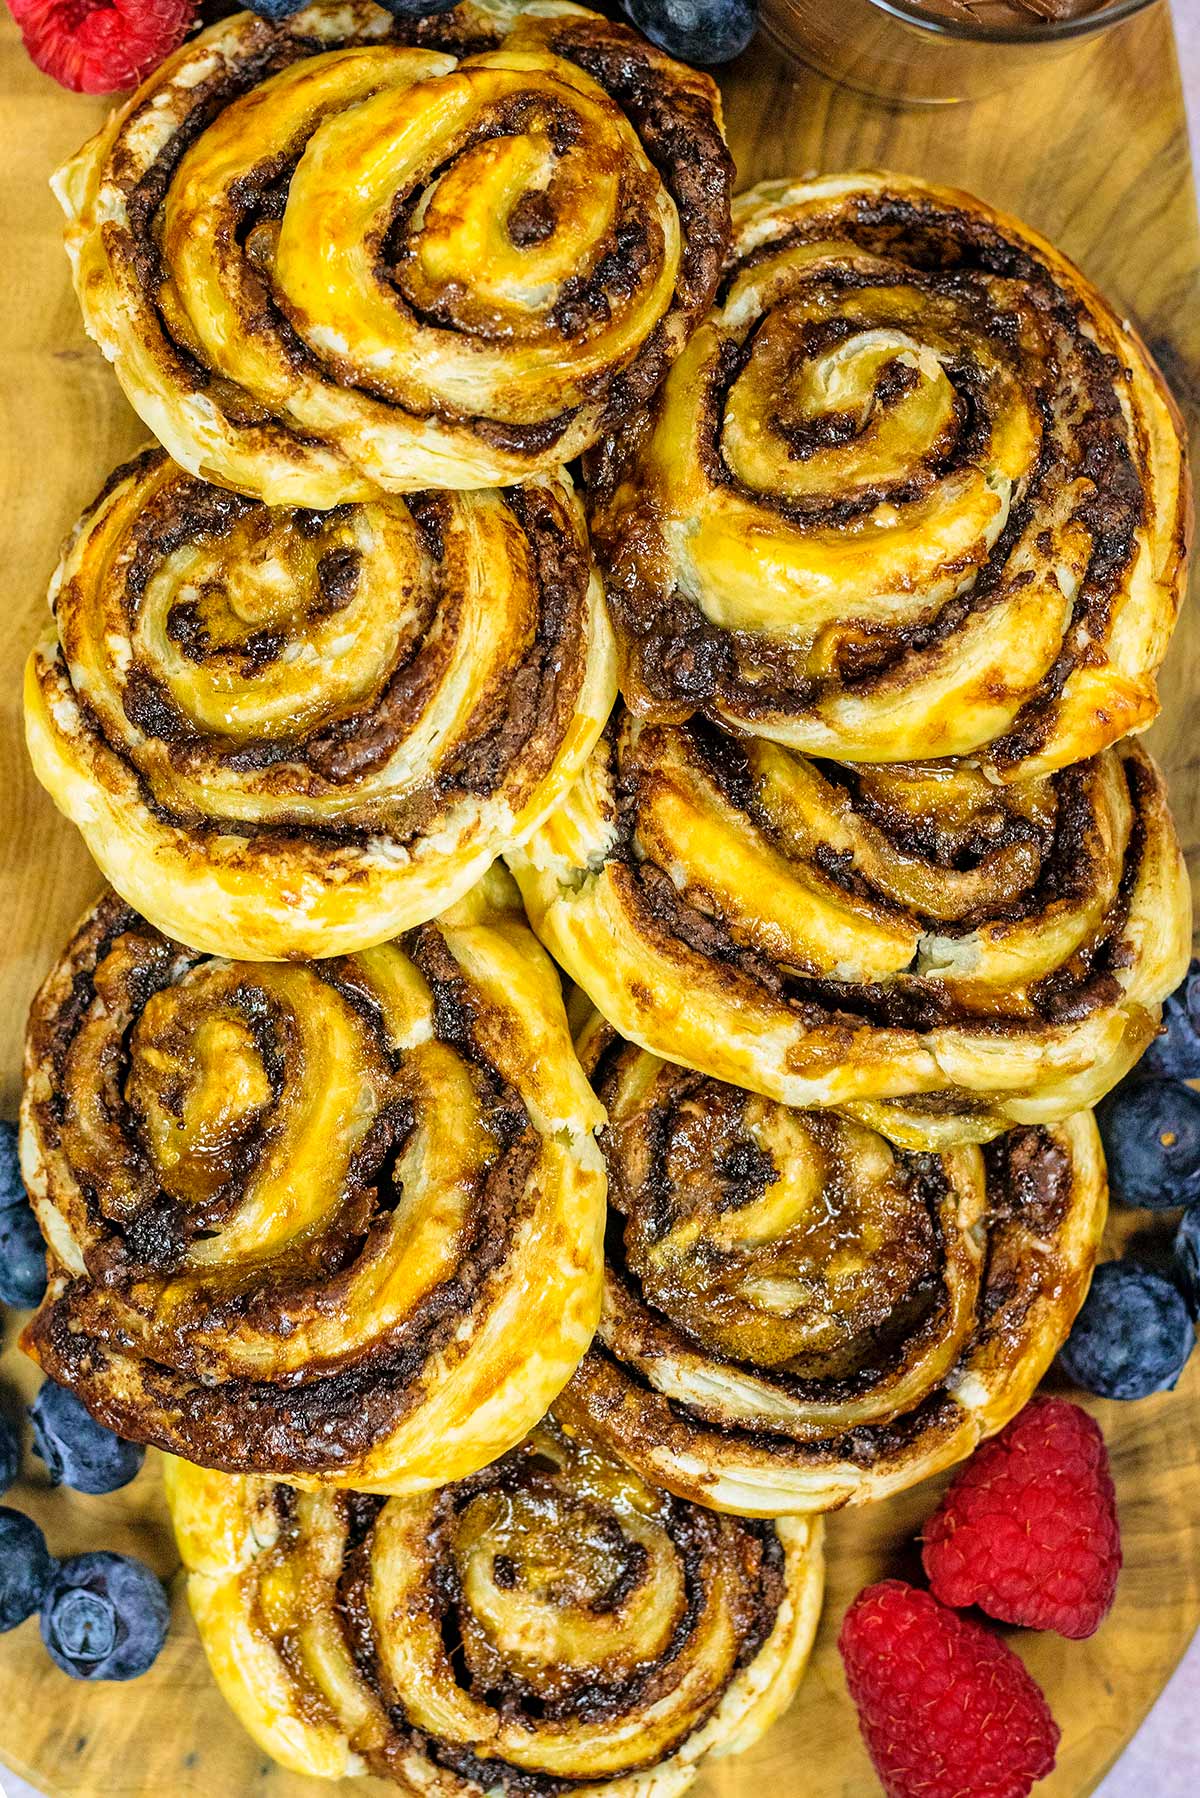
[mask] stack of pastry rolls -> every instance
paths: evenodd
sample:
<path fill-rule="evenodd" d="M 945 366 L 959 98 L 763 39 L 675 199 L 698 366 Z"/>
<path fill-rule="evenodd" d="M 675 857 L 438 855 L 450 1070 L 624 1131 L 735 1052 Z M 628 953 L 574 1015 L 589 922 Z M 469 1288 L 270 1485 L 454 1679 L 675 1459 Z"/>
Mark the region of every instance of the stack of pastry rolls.
<path fill-rule="evenodd" d="M 1052 247 L 968 196 L 876 174 L 769 185 L 735 201 L 716 88 L 619 26 L 560 0 L 476 0 L 415 20 L 354 0 L 272 22 L 237 14 L 185 44 L 56 178 L 84 320 L 158 444 L 114 474 L 67 542 L 25 688 L 33 765 L 111 882 L 41 987 L 29 1027 L 21 1149 L 52 1276 L 24 1346 L 112 1429 L 160 1447 L 195 1616 L 217 1680 L 249 1731 L 284 1766 L 332 1778 L 370 1771 L 415 1794 L 669 1794 L 760 1735 L 796 1692 L 821 1608 L 823 1511 L 880 1498 L 964 1456 L 1029 1397 L 1083 1302 L 1105 1214 L 1104 1164 L 1090 1110 L 1149 1042 L 1189 953 L 1189 895 L 1159 773 L 1130 737 L 1149 723 L 1183 578 L 1191 511 L 1177 415 L 1143 346 Z"/>

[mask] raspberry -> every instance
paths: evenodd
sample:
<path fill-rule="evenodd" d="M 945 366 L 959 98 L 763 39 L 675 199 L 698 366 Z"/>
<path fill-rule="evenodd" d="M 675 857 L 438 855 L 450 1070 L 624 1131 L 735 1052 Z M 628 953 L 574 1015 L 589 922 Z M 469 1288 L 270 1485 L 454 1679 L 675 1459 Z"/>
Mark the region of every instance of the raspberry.
<path fill-rule="evenodd" d="M 1077 1639 L 1093 1635 L 1111 1606 L 1122 1558 L 1114 1492 L 1103 1435 L 1085 1411 L 1063 1399 L 1035 1399 L 995 1438 L 981 1447 L 958 1475 L 924 1530 L 923 1562 L 934 1593 L 942 1602 L 956 1607 L 977 1605 L 996 1619 Z"/>
<path fill-rule="evenodd" d="M 90 93 L 108 93 L 135 85 L 182 41 L 196 14 L 196 0 L 8 0 L 9 7 L 21 30 L 26 49 L 36 66 L 69 89 Z"/>
<path fill-rule="evenodd" d="M 839 1647 L 867 1748 L 888 1798 L 1023 1798 L 1053 1768 L 1059 1733 L 1041 1691 L 1015 1654 L 984 1626 L 943 1607 L 931 1594 L 889 1579 L 860 1593 L 843 1619 Z"/>

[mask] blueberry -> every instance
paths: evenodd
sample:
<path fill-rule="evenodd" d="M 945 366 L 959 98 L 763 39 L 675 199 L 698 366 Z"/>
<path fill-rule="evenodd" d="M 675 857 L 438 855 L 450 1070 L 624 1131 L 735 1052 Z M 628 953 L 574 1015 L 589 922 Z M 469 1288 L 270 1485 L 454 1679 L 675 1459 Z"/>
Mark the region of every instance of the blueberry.
<path fill-rule="evenodd" d="M 281 22 L 301 10 L 304 5 L 309 4 L 309 0 L 251 0 L 250 9 L 259 16 L 272 22 Z"/>
<path fill-rule="evenodd" d="M 1176 1273 L 1185 1301 L 1189 1306 L 1193 1318 L 1200 1320 L 1200 1204 L 1186 1211 L 1179 1225 L 1174 1244 L 1174 1257 Z"/>
<path fill-rule="evenodd" d="M 21 1458 L 19 1441 L 15 1431 L 7 1419 L 0 1415 L 0 1493 L 7 1492 L 16 1480 L 19 1472 Z"/>
<path fill-rule="evenodd" d="M 747 47 L 757 27 L 757 0 L 622 0 L 623 7 L 630 19 L 647 38 L 670 55 L 692 64 L 717 64 L 730 61 Z"/>
<path fill-rule="evenodd" d="M 44 1535 L 38 1525 L 21 1513 L 6 1507 L 0 1507 L 0 1632 L 10 1631 L 39 1609 L 54 1572 L 54 1563 L 48 1551 Z"/>
<path fill-rule="evenodd" d="M 111 1492 L 129 1483 L 136 1476 L 145 1458 L 145 1448 L 125 1441 L 94 1420 L 74 1393 L 47 1379 L 42 1386 L 30 1410 L 33 1423 L 35 1452 L 45 1461 L 54 1484 L 62 1483 L 82 1493 L 99 1494 Z"/>
<path fill-rule="evenodd" d="M 1113 1261 L 1097 1267 L 1089 1293 L 1060 1356 L 1060 1367 L 1075 1383 L 1094 1394 L 1111 1399 L 1136 1399 L 1174 1386 L 1195 1343 L 1194 1330 L 1178 1287 L 1158 1273 L 1130 1261 Z"/>
<path fill-rule="evenodd" d="M 29 1308 L 40 1302 L 46 1287 L 45 1245 L 21 1179 L 17 1149 L 17 1130 L 11 1123 L 3 1122 L 0 1126 L 0 1302 L 19 1308 Z"/>
<path fill-rule="evenodd" d="M 1164 1004 L 1162 1021 L 1166 1033 L 1155 1039 L 1143 1058 L 1140 1068 L 1151 1074 L 1182 1079 L 1200 1079 L 1200 960 L 1193 959 L 1185 979 Z"/>
<path fill-rule="evenodd" d="M 1131 1206 L 1164 1209 L 1188 1205 L 1200 1197 L 1200 1094 L 1176 1081 L 1155 1079 L 1128 1083 L 1119 1088 L 1099 1109 L 1097 1117 L 1106 1153 L 1111 1187 L 1114 1197 Z"/>
<path fill-rule="evenodd" d="M 57 1666 L 74 1678 L 89 1680 L 127 1680 L 141 1676 L 154 1663 L 166 1640 L 169 1623 L 169 1606 L 162 1584 L 149 1568 L 135 1559 L 108 1552 L 92 1552 L 60 1562 L 41 1606 L 41 1636 Z"/>
<path fill-rule="evenodd" d="M 17 1126 L 9 1121 L 0 1121 L 0 1210 L 19 1204 L 27 1204 L 27 1197 L 20 1170 Z"/>
<path fill-rule="evenodd" d="M 379 0 L 379 4 L 386 10 L 398 18 L 412 18 L 438 14 L 452 9 L 460 0 Z"/>

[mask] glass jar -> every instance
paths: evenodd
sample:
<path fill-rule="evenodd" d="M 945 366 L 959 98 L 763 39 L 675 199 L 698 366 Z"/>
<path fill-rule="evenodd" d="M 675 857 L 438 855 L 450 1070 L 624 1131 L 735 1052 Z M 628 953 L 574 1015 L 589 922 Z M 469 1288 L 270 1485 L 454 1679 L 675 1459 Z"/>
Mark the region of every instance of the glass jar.
<path fill-rule="evenodd" d="M 1023 21 L 1014 6 L 1012 22 L 988 23 L 949 11 L 941 0 L 761 0 L 763 27 L 781 49 L 841 83 L 896 103 L 945 103 L 974 98 L 1015 84 L 1038 59 L 1064 52 L 1082 40 L 1119 25 L 1158 0 L 1107 0 L 1094 10 L 1068 20 L 1049 21 L 1030 15 Z"/>

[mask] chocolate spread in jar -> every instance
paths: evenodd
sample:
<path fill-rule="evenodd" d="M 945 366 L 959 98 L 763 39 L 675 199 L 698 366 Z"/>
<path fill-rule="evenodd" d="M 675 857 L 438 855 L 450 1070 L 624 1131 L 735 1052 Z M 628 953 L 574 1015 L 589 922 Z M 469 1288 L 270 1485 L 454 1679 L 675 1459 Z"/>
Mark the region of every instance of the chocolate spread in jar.
<path fill-rule="evenodd" d="M 1101 11 L 1107 0 L 913 0 L 919 10 L 934 19 L 993 28 L 1041 23 L 1057 24 Z"/>

